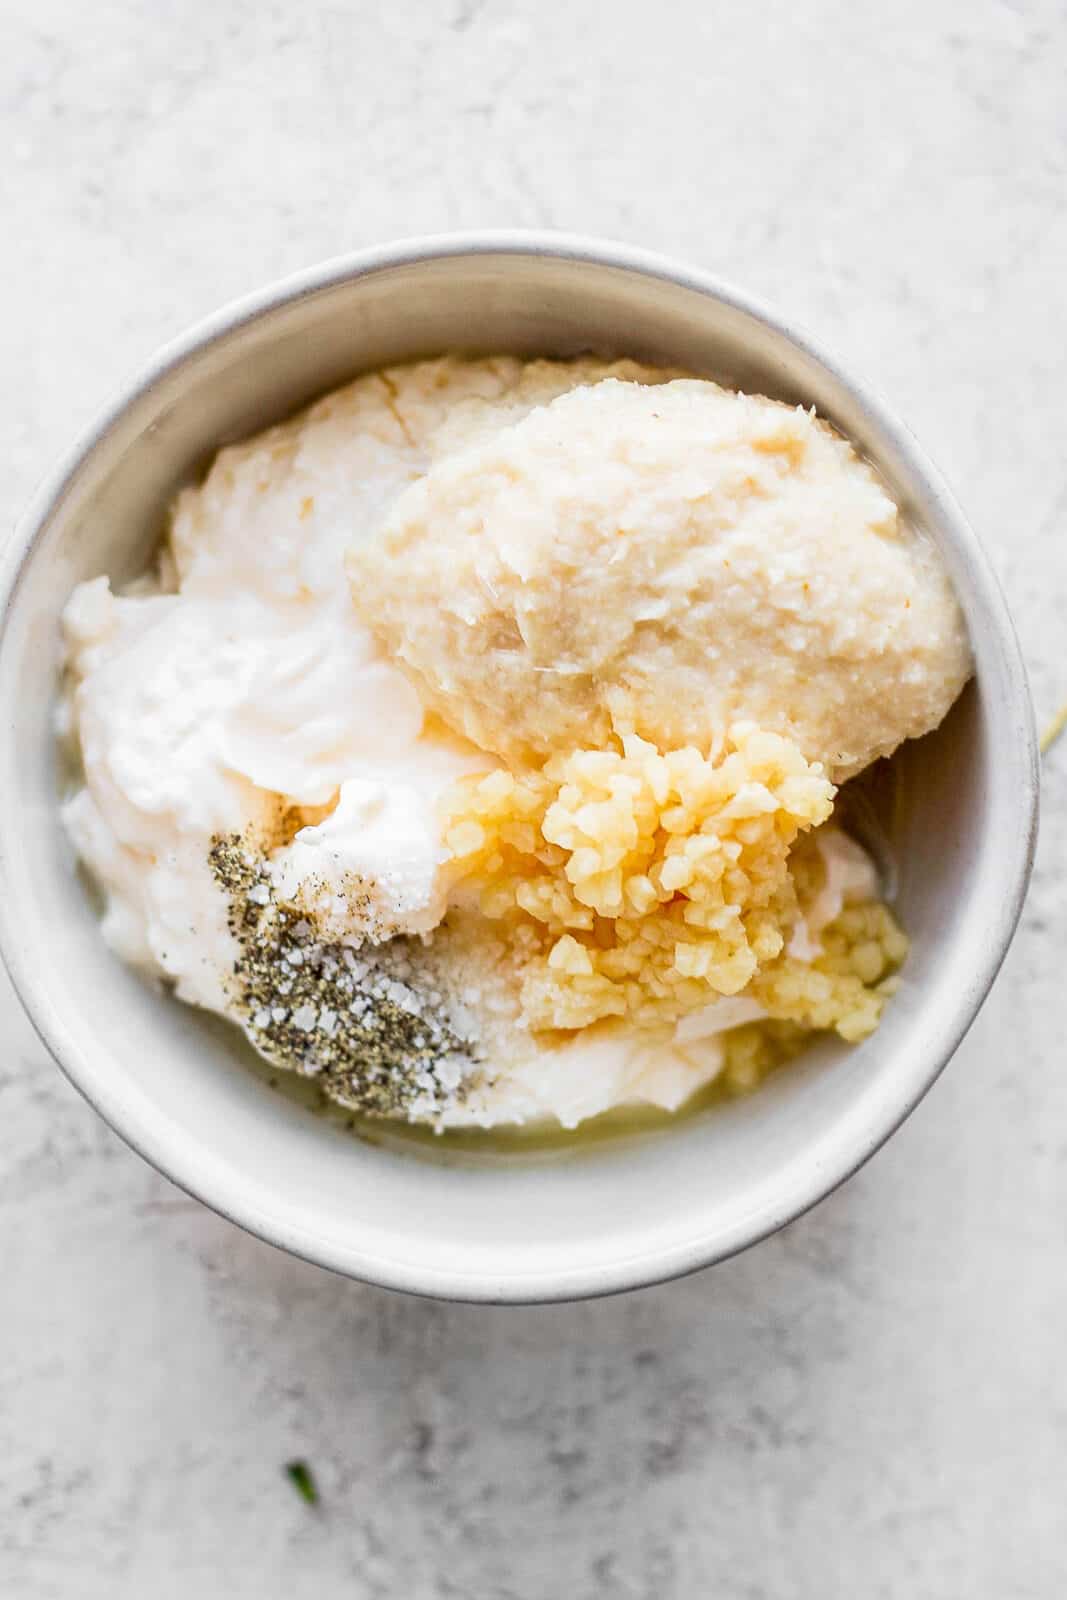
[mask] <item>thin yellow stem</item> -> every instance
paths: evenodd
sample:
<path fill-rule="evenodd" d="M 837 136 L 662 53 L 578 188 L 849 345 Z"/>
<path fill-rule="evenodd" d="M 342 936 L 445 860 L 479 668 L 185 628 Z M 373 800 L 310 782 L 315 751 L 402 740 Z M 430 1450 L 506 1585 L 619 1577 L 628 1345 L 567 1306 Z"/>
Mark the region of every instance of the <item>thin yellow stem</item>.
<path fill-rule="evenodd" d="M 1042 733 L 1039 743 L 1041 752 L 1047 752 L 1067 728 L 1067 703 L 1058 712 Z"/>

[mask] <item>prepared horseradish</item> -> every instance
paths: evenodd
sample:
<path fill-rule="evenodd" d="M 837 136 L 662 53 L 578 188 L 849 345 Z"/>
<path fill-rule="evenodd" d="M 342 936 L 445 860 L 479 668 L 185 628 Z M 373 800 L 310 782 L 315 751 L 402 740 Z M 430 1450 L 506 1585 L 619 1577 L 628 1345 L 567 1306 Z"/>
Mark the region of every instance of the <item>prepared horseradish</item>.
<path fill-rule="evenodd" d="M 612 1108 L 642 1103 L 674 1110 L 712 1080 L 747 1089 L 821 1030 L 858 1043 L 876 1027 L 908 949 L 866 853 L 835 820 L 838 785 L 942 720 L 972 671 L 963 619 L 935 549 L 905 522 L 870 466 L 814 413 L 631 363 L 442 359 L 368 375 L 253 440 L 221 451 L 202 484 L 178 495 L 154 571 L 117 595 L 103 576 L 78 586 L 67 605 L 64 731 L 77 741 L 85 781 L 63 808 L 71 838 L 104 893 L 103 935 L 121 956 L 189 1002 L 231 1018 L 270 1063 L 314 1079 L 332 1099 L 366 1113 L 443 1127 L 555 1121 L 567 1127 Z"/>

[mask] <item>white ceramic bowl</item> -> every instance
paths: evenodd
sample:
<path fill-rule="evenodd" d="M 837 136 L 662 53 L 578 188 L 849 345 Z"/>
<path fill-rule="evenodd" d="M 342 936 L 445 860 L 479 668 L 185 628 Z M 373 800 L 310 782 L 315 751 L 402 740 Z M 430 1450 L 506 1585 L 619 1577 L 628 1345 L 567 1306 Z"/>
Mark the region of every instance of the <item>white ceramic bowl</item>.
<path fill-rule="evenodd" d="M 328 263 L 244 299 L 166 347 L 126 389 L 40 492 L 5 554 L 0 647 L 0 931 L 6 964 L 42 1038 L 74 1083 L 128 1142 L 183 1188 L 267 1240 L 325 1266 L 393 1288 L 490 1302 L 562 1299 L 636 1287 L 712 1263 L 760 1239 L 816 1202 L 860 1165 L 909 1113 L 950 1057 L 983 1000 L 1011 938 L 1028 880 L 1038 788 L 1031 709 L 1017 643 L 990 566 L 934 469 L 886 406 L 804 335 L 736 290 L 632 248 L 558 236 L 504 234 L 413 240 Z M 874 461 L 900 503 L 940 546 L 968 615 L 978 676 L 941 731 L 895 758 L 896 784 L 880 791 L 899 871 L 898 906 L 913 943 L 902 986 L 877 1033 L 857 1049 L 821 1046 L 752 1096 L 654 1133 L 557 1156 L 439 1163 L 368 1145 L 272 1092 L 245 1067 L 225 1028 L 147 988 L 106 950 L 57 819 L 57 767 L 52 733 L 59 609 L 77 581 L 105 571 L 121 581 L 144 569 L 174 488 L 202 468 L 218 445 L 250 434 L 360 371 L 419 355 L 458 350 L 566 355 L 589 349 L 675 364 L 787 400 L 813 403 Z"/>

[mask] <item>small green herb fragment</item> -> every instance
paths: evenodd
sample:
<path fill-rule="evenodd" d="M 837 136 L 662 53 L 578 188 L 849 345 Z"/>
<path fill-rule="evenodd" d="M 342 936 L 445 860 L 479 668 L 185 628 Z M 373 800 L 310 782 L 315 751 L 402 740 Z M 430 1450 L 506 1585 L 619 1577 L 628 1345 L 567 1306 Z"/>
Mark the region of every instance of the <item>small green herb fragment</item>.
<path fill-rule="evenodd" d="M 1065 704 L 1044 730 L 1039 741 L 1042 754 L 1046 753 L 1059 738 L 1067 728 L 1067 704 Z"/>
<path fill-rule="evenodd" d="M 310 1505 L 317 1505 L 319 1501 L 318 1489 L 311 1470 L 306 1461 L 298 1459 L 285 1464 L 284 1470 L 287 1477 L 303 1500 Z"/>

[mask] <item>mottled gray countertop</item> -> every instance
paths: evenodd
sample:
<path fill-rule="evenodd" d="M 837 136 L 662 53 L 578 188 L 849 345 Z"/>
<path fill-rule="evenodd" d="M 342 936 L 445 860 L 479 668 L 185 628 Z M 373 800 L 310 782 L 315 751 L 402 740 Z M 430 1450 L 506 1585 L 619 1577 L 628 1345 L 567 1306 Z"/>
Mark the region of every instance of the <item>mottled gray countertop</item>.
<path fill-rule="evenodd" d="M 981 1020 L 934 1092 L 884 1152 L 841 1192 L 768 1244 L 692 1280 L 605 1302 L 529 1311 L 422 1304 L 338 1280 L 259 1244 L 172 1189 L 109 1133 L 44 1056 L 5 986 L 0 1081 L 0 1592 L 6 1599 L 381 1598 L 807 1600 L 1052 1600 L 1067 1591 L 1063 1506 L 1067 1436 L 1067 1072 L 1064 1068 L 1067 818 L 1067 740 L 1046 761 L 1043 834 L 1035 883 L 1019 938 Z M 743 284 L 804 320 L 889 395 L 942 466 L 995 557 L 1019 622 L 1042 718 L 1067 694 L 1067 407 L 1067 18 L 1060 0 L 908 0 L 877 11 L 849 0 L 807 0 L 799 6 L 575 0 L 281 4 L 266 0 L 4 0 L 0 7 L 3 509 L 8 524 L 51 459 L 153 346 L 229 297 L 322 256 L 405 233 L 481 225 L 541 225 L 614 235 L 684 256 Z M 323 1504 L 311 1511 L 281 1475 L 299 1454 L 315 1466 Z"/>

